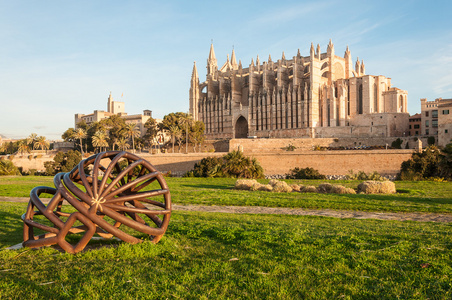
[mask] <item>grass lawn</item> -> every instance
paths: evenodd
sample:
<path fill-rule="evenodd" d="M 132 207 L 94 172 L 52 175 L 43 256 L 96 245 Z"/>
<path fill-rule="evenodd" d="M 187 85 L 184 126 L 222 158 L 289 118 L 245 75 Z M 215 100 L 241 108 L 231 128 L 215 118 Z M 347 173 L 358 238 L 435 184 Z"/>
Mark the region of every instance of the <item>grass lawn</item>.
<path fill-rule="evenodd" d="M 182 204 L 225 205 L 248 206 L 293 207 L 311 209 L 325 209 L 394 212 L 415 212 L 452 213 L 452 182 L 433 182 L 429 181 L 413 182 L 395 182 L 398 193 L 394 195 L 347 195 L 304 193 L 274 193 L 258 191 L 253 192 L 233 190 L 235 179 L 221 178 L 166 178 L 171 191 L 173 204 Z M 34 187 L 40 185 L 53 186 L 53 177 L 27 176 L 20 177 L 14 176 L 1 176 L 0 181 L 0 196 L 23 197 L 28 197 L 30 190 Z M 323 180 L 287 180 L 291 183 L 295 182 L 310 185 L 317 185 L 327 181 Z M 341 184 L 355 189 L 361 181 L 328 181 L 334 184 Z M 261 180 L 261 182 L 268 182 L 268 180 Z"/>
<path fill-rule="evenodd" d="M 183 212 L 175 211 L 168 230 L 158 245 L 146 242 L 134 246 L 116 241 L 112 247 L 103 247 L 74 255 L 60 253 L 51 248 L 36 250 L 25 249 L 0 251 L 0 299 L 260 299 L 452 299 L 452 224 L 323 218 L 321 217 L 274 215 L 237 215 L 213 213 Z M 20 215 L 25 211 L 26 203 L 3 202 L 0 207 L 0 249 L 21 242 L 22 226 Z"/>

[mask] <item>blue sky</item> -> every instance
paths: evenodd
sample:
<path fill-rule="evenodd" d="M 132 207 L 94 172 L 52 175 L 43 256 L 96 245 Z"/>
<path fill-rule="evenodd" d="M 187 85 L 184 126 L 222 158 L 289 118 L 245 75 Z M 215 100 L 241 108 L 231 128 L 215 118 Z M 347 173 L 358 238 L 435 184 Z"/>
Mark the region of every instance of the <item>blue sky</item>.
<path fill-rule="evenodd" d="M 348 44 L 354 61 L 358 58 L 364 60 L 367 74 L 392 77 L 392 85 L 408 91 L 409 112 L 413 114 L 420 111 L 420 99 L 452 98 L 452 27 L 450 23 L 452 1 L 338 1 L 334 0 L 304 1 L 116 1 L 44 1 L 0 0 L 0 134 L 10 138 L 23 138 L 33 132 L 51 139 L 60 139 L 63 132 L 74 125 L 74 113 L 90 113 L 94 110 L 105 110 L 108 96 L 111 90 L 114 99 L 124 101 L 126 112 L 136 115 L 149 108 L 157 119 L 171 112 L 188 111 L 188 94 L 191 72 L 195 60 L 201 80 L 205 79 L 206 63 L 212 39 L 219 65 L 223 64 L 234 46 L 237 57 L 245 67 L 259 54 L 261 62 L 271 57 L 275 61 L 285 52 L 286 58 L 296 55 L 299 48 L 302 55 L 308 56 L 311 42 L 319 44 L 324 53 L 330 38 L 334 42 L 336 55 L 342 56 Z"/>

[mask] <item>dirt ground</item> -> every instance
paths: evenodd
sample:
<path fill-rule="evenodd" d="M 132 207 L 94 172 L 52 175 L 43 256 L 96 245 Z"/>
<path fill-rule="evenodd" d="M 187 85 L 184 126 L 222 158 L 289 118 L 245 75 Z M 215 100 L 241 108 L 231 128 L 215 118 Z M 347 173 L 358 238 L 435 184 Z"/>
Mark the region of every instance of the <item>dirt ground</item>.
<path fill-rule="evenodd" d="M 324 209 L 320 210 L 292 208 L 280 208 L 251 206 L 219 206 L 189 205 L 181 205 L 173 204 L 173 211 L 193 211 L 219 213 L 255 214 L 278 214 L 295 215 L 318 216 L 340 218 L 371 219 L 386 220 L 411 221 L 426 222 L 433 222 L 452 223 L 452 214 L 418 213 L 408 213 L 374 212 L 355 211 L 335 210 Z M 29 198 L 0 197 L 0 201 L 15 202 L 28 202 Z"/>

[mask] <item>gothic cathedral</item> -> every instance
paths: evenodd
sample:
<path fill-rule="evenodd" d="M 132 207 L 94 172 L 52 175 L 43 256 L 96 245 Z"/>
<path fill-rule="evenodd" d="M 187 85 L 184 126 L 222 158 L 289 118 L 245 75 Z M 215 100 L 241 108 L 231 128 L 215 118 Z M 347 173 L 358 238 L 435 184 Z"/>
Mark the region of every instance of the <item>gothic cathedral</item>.
<path fill-rule="evenodd" d="M 241 62 L 237 63 L 234 49 L 223 66 L 219 69 L 212 44 L 207 64 L 206 81 L 200 82 L 195 62 L 192 73 L 190 92 L 190 112 L 195 120 L 204 121 L 206 128 L 206 137 L 213 139 L 222 139 L 256 137 L 263 138 L 298 138 L 335 137 L 384 137 L 401 136 L 408 131 L 407 92 L 391 86 L 391 79 L 381 75 L 366 75 L 364 62 L 357 60 L 353 69 L 351 56 L 348 46 L 343 57 L 336 56 L 334 46 L 330 40 L 326 53 L 321 53 L 319 44 L 316 50 L 311 43 L 310 56 L 301 56 L 300 51 L 291 59 L 286 59 L 283 51 L 282 58 L 274 62 L 269 56 L 268 61 L 260 62 L 259 57 L 252 59 L 248 68 L 243 68 Z"/>

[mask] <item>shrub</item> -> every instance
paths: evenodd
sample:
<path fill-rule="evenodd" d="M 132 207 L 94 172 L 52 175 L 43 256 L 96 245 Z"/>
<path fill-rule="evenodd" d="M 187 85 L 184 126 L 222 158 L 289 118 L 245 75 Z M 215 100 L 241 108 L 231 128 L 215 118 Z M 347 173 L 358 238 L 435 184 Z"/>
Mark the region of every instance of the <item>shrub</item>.
<path fill-rule="evenodd" d="M 194 169 L 184 175 L 184 176 L 205 177 L 222 177 L 245 178 L 264 178 L 264 173 L 263 169 L 255 158 L 251 158 L 244 156 L 243 152 L 239 151 L 233 151 L 220 158 L 214 157 L 207 157 L 201 160 L 200 162 L 195 164 Z"/>
<path fill-rule="evenodd" d="M 372 180 L 376 181 L 387 180 L 376 171 L 370 174 L 367 174 L 363 171 L 359 171 L 359 172 L 355 174 L 353 170 L 350 170 L 348 175 L 346 175 L 346 178 L 349 180 Z"/>
<path fill-rule="evenodd" d="M 391 143 L 391 147 L 397 149 L 402 149 L 401 146 L 403 142 L 400 138 L 397 138 L 396 140 Z"/>
<path fill-rule="evenodd" d="M 430 136 L 427 138 L 427 142 L 429 146 L 434 145 L 435 143 L 435 138 L 434 136 Z"/>
<path fill-rule="evenodd" d="M 0 176 L 7 175 L 21 175 L 21 174 L 18 168 L 9 160 L 2 160 L 4 159 L 0 160 Z"/>
<path fill-rule="evenodd" d="M 391 194 L 396 193 L 396 189 L 394 183 L 390 181 L 367 181 L 363 182 L 358 185 L 358 190 L 359 194 L 361 192 L 367 194 Z"/>
<path fill-rule="evenodd" d="M 303 169 L 297 167 L 291 170 L 290 169 L 290 173 L 286 174 L 286 179 L 325 179 L 325 176 L 319 173 L 319 171 L 308 167 Z"/>
<path fill-rule="evenodd" d="M 441 168 L 440 163 L 443 158 L 438 148 L 434 146 L 428 146 L 423 152 L 419 153 L 413 153 L 411 158 L 409 160 L 402 162 L 401 166 L 401 170 L 397 177 L 398 179 L 403 180 L 421 180 L 432 177 L 445 177 L 440 175 L 447 172 L 447 168 Z"/>
<path fill-rule="evenodd" d="M 291 144 L 287 145 L 289 146 L 283 148 L 283 150 L 290 151 L 294 151 L 297 147 Z"/>

